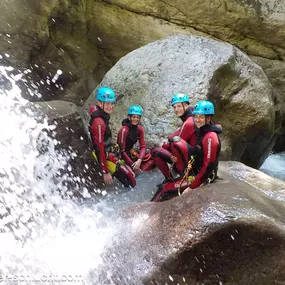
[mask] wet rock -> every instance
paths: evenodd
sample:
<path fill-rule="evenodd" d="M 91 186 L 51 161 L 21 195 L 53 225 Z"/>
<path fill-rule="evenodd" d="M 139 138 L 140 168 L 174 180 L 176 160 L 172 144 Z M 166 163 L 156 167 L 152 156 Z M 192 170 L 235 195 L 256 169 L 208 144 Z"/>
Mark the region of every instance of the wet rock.
<path fill-rule="evenodd" d="M 124 221 L 123 232 L 114 242 L 114 247 L 104 256 L 105 266 L 102 271 L 109 273 L 102 284 L 112 284 L 118 282 L 122 284 L 247 284 L 276 284 L 285 282 L 284 257 L 285 250 L 284 246 L 285 234 L 284 228 L 285 200 L 285 185 L 283 181 L 274 178 L 237 162 L 221 162 L 219 176 L 223 179 L 214 183 L 203 186 L 170 200 L 159 203 L 144 203 L 125 210 L 122 217 Z"/>
<path fill-rule="evenodd" d="M 55 156 L 60 155 L 65 156 L 68 160 L 68 165 L 62 166 L 61 176 L 66 176 L 66 180 L 64 184 L 67 192 L 71 191 L 71 195 L 76 195 L 79 193 L 84 193 L 84 189 L 87 189 L 91 194 L 100 184 L 101 178 L 99 174 L 99 170 L 92 157 L 88 138 L 85 132 L 85 126 L 84 126 L 80 116 L 78 107 L 73 103 L 62 101 L 53 101 L 49 102 L 41 102 L 35 103 L 42 111 L 48 119 L 48 124 L 50 127 L 42 132 L 38 139 L 38 148 L 43 157 L 47 156 L 50 158 L 44 160 L 47 161 L 47 167 L 51 166 Z M 54 145 L 54 151 L 50 150 L 51 145 Z"/>

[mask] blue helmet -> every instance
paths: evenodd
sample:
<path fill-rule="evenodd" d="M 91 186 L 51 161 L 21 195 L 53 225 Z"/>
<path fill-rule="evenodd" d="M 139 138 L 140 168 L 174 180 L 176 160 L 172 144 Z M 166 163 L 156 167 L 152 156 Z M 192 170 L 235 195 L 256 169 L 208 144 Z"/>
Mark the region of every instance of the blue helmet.
<path fill-rule="evenodd" d="M 182 103 L 184 102 L 190 104 L 190 103 L 189 99 L 187 95 L 182 93 L 177 93 L 179 94 L 174 94 L 173 99 L 172 97 L 171 104 L 172 106 L 177 103 Z"/>
<path fill-rule="evenodd" d="M 142 107 L 141 107 L 137 105 L 132 105 L 134 106 L 130 106 L 128 110 L 128 115 L 135 115 L 142 116 L 143 112 L 143 111 Z"/>
<path fill-rule="evenodd" d="M 116 102 L 116 97 L 115 93 L 112 88 L 106 87 L 102 87 L 98 89 L 96 93 L 96 98 L 98 101 L 105 102 Z"/>
<path fill-rule="evenodd" d="M 195 115 L 214 115 L 214 106 L 212 102 L 205 100 L 204 100 L 197 102 L 197 103 L 194 108 L 193 113 Z"/>

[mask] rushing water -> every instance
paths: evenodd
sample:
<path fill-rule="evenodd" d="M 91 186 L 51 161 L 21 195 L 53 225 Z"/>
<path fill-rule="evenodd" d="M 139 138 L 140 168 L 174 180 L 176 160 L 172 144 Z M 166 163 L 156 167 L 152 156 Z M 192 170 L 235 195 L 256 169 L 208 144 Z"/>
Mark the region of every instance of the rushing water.
<path fill-rule="evenodd" d="M 63 179 L 59 174 L 61 169 L 69 169 L 68 160 L 69 154 L 56 151 L 54 146 L 58 142 L 50 140 L 47 155 L 39 155 L 37 147 L 38 138 L 41 130 L 56 127 L 48 124 L 46 118 L 36 119 L 38 114 L 28 101 L 24 100 L 21 96 L 21 91 L 15 84 L 16 78 L 12 78 L 7 75 L 7 68 L 0 67 L 1 81 L 2 85 L 0 113 L 1 123 L 1 135 L 0 142 L 1 162 L 0 166 L 1 204 L 0 212 L 1 218 L 0 244 L 1 258 L 0 280 L 1 284 L 65 284 L 70 283 L 100 285 L 98 268 L 103 265 L 102 254 L 112 244 L 112 240 L 118 238 L 118 229 L 122 226 L 116 211 L 133 203 L 149 200 L 151 196 L 149 189 L 161 179 L 160 175 L 142 174 L 138 179 L 138 185 L 135 189 L 129 190 L 121 189 L 118 185 L 114 185 L 100 192 L 103 198 L 98 203 L 91 197 L 82 203 L 72 199 L 63 199 L 56 190 L 65 188 Z M 111 195 L 107 192 L 112 188 Z"/>

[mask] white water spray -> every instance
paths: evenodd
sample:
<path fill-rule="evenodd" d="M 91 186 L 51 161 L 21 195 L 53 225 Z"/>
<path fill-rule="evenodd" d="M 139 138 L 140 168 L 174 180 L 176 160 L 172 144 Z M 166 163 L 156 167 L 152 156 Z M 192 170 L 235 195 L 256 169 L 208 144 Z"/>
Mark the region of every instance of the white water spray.
<path fill-rule="evenodd" d="M 9 88 L 0 89 L 1 97 L 0 115 L 1 125 L 0 151 L 1 155 L 0 174 L 1 195 L 0 200 L 0 240 L 1 262 L 0 281 L 4 284 L 28 284 L 39 283 L 52 284 L 60 282 L 66 284 L 70 282 L 80 284 L 96 284 L 96 275 L 91 281 L 88 276 L 93 271 L 102 263 L 101 254 L 106 248 L 116 229 L 114 223 L 95 207 L 79 205 L 71 200 L 64 200 L 56 190 L 62 189 L 64 185 L 57 175 L 59 171 L 69 165 L 66 157 L 55 151 L 54 142 L 50 139 L 48 152 L 46 156 L 40 156 L 36 146 L 39 135 L 43 129 L 50 129 L 54 127 L 48 125 L 47 121 L 43 116 L 40 121 L 36 116 L 41 116 L 33 105 L 21 97 L 21 91 L 17 86 L 15 81 L 7 75 L 7 68 L 0 67 L 0 75 Z M 47 167 L 51 159 L 52 165 Z"/>
<path fill-rule="evenodd" d="M 1 257 L 0 284 L 94 284 L 98 285 L 109 284 L 116 284 L 116 268 L 115 275 L 111 266 L 105 266 L 103 258 L 109 247 L 121 239 L 120 233 L 124 232 L 125 240 L 132 235 L 123 229 L 128 227 L 117 217 L 117 210 L 137 202 L 148 201 L 153 195 L 150 191 L 162 178 L 161 174 L 146 173 L 137 179 L 138 186 L 132 190 L 121 189 L 116 184 L 106 188 L 107 194 L 103 202 L 97 203 L 90 199 L 81 204 L 74 199 L 64 199 L 61 194 L 71 192 L 66 183 L 66 175 L 75 180 L 84 193 L 84 180 L 74 176 L 69 165 L 69 157 L 73 156 L 73 152 L 59 151 L 54 148 L 58 142 L 48 137 L 48 133 L 42 130 L 54 130 L 56 126 L 48 124 L 48 120 L 35 105 L 22 98 L 21 91 L 15 82 L 22 79 L 21 74 L 12 77 L 7 74 L 13 69 L 0 66 L 0 80 L 3 84 L 0 88 L 1 99 L 0 112 L 1 126 L 0 151 L 1 155 L 0 170 L 0 187 L 1 191 L 0 202 L 0 247 Z M 151 266 L 143 257 L 140 252 L 133 252 L 130 264 L 122 265 L 121 272 L 126 279 L 124 284 L 140 284 L 140 276 L 144 276 Z M 140 216 L 133 218 L 131 229 L 135 231 L 136 227 L 144 223 Z M 42 146 L 46 149 L 44 154 L 39 150 Z M 62 176 L 62 169 L 69 173 Z"/>

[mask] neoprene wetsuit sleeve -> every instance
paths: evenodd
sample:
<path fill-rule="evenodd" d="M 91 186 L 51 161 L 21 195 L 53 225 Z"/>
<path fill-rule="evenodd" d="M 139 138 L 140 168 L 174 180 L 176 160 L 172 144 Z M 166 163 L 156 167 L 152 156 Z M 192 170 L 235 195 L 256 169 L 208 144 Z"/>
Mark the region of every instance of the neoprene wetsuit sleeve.
<path fill-rule="evenodd" d="M 98 158 L 100 166 L 101 169 L 103 173 L 108 173 L 109 171 L 107 166 L 104 141 L 104 136 L 106 129 L 105 123 L 104 122 L 102 118 L 98 117 L 94 119 L 91 129 L 93 137 L 94 143 L 98 148 L 99 150 L 99 155 L 100 157 Z"/>
<path fill-rule="evenodd" d="M 194 147 L 196 143 L 195 134 L 195 128 L 194 121 L 192 117 L 189 117 L 183 124 L 180 129 L 180 131 L 178 135 L 180 137 L 193 147 Z"/>
<path fill-rule="evenodd" d="M 144 131 L 143 127 L 139 126 L 140 133 L 139 142 L 140 147 L 139 158 L 142 159 L 144 158 L 146 151 L 146 143 L 144 135 Z"/>
<path fill-rule="evenodd" d="M 126 145 L 128 134 L 129 132 L 128 127 L 123 126 L 119 131 L 118 135 L 117 142 L 120 147 L 122 155 L 123 158 L 126 163 L 130 166 L 133 164 L 133 160 L 129 157 L 126 151 Z"/>

